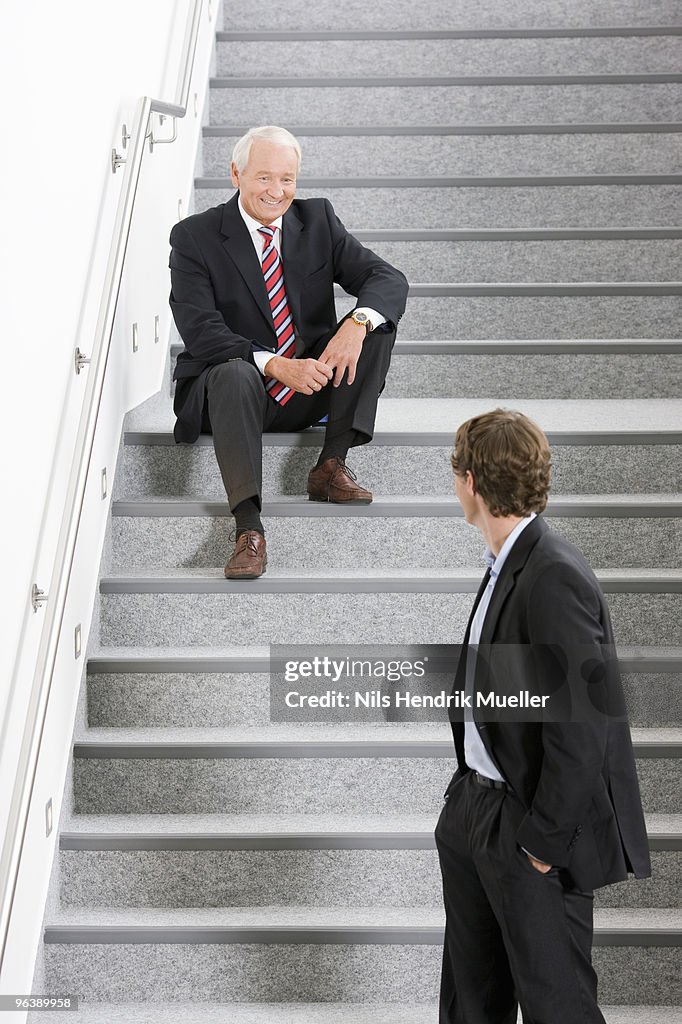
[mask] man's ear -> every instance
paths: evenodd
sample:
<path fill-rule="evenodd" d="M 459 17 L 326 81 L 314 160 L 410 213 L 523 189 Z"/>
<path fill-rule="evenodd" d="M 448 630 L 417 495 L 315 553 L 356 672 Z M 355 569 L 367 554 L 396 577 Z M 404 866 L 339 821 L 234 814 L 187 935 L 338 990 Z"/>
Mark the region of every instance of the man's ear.
<path fill-rule="evenodd" d="M 477 492 L 474 478 L 470 470 L 467 470 L 465 474 L 465 484 L 467 492 L 473 497 L 477 494 Z"/>
<path fill-rule="evenodd" d="M 233 186 L 238 189 L 239 187 L 239 173 L 237 169 L 236 165 L 233 161 L 231 164 L 231 178 Z"/>

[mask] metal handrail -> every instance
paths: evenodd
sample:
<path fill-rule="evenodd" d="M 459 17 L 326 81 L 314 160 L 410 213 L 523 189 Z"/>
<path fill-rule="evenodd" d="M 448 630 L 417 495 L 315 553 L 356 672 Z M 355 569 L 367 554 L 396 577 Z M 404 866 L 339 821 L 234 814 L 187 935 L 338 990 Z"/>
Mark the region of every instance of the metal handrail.
<path fill-rule="evenodd" d="M 115 317 L 143 157 L 152 112 L 180 119 L 186 115 L 199 31 L 203 0 L 194 0 L 184 54 L 180 92 L 177 104 L 144 96 L 139 101 L 127 156 L 123 161 L 125 168 L 103 288 L 88 375 L 49 590 L 41 599 L 45 606 L 46 619 L 42 630 L 8 819 L 8 826 L 0 857 L 0 972 L 5 958 L 9 927 L 27 828 L 30 808 L 74 558 L 112 337 Z"/>

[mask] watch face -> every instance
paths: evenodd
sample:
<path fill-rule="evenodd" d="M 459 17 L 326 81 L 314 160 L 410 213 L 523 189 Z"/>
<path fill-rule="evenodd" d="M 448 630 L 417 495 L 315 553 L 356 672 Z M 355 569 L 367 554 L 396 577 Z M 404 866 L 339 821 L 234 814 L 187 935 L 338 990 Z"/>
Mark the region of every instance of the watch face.
<path fill-rule="evenodd" d="M 367 323 L 369 319 L 367 314 L 361 312 L 357 312 L 353 314 L 353 318 L 357 322 L 363 324 L 363 325 Z"/>

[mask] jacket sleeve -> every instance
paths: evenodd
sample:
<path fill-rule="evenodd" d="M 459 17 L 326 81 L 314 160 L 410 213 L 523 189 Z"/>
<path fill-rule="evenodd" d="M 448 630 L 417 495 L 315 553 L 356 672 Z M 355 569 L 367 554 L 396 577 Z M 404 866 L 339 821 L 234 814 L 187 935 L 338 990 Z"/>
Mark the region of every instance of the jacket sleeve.
<path fill-rule="evenodd" d="M 183 220 L 172 228 L 170 237 L 171 249 L 170 259 L 171 281 L 170 307 L 179 333 L 191 358 L 210 364 L 217 364 L 235 358 L 245 359 L 253 363 L 252 341 L 230 330 L 216 306 L 215 296 L 210 275 L 199 245 Z"/>
<path fill-rule="evenodd" d="M 613 667 L 610 648 L 605 646 L 602 604 L 596 582 L 573 565 L 553 565 L 536 581 L 529 594 L 527 616 L 530 652 L 538 690 L 551 695 L 541 728 L 542 760 L 540 775 L 532 804 L 519 827 L 516 835 L 517 843 L 542 861 L 561 867 L 568 866 L 572 849 L 582 830 L 604 766 L 608 731 L 609 676 Z"/>
<path fill-rule="evenodd" d="M 333 251 L 334 280 L 343 287 L 345 291 L 357 298 L 359 306 L 371 307 L 381 313 L 395 330 L 405 309 L 408 291 L 408 282 L 403 274 L 371 250 L 363 245 L 349 233 L 336 214 L 329 200 L 324 200 L 326 214 L 330 227 Z"/>

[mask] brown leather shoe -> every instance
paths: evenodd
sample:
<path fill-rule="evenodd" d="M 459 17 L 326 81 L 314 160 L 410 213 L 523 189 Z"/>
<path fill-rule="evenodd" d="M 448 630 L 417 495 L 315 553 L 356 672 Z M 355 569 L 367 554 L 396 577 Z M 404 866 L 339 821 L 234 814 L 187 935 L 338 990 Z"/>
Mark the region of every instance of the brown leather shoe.
<path fill-rule="evenodd" d="M 225 577 L 229 579 L 245 580 L 259 578 L 266 570 L 267 558 L 265 537 L 259 532 L 255 530 L 246 530 L 238 537 L 232 554 L 225 568 Z"/>
<path fill-rule="evenodd" d="M 349 504 L 368 504 L 372 502 L 373 496 L 371 492 L 357 484 L 355 475 L 340 457 L 335 456 L 327 459 L 317 468 L 312 469 L 309 474 L 307 488 L 309 500 L 316 501 Z"/>

